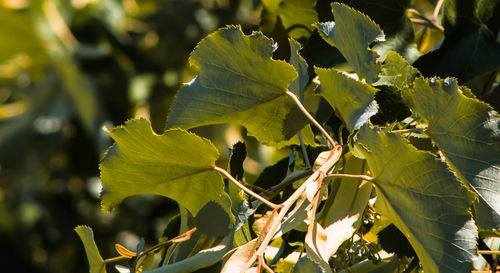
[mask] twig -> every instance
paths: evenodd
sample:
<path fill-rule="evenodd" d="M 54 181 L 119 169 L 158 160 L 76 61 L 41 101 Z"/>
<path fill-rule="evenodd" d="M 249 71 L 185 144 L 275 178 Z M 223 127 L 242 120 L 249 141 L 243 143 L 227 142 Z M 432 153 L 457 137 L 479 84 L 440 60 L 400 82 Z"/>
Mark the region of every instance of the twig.
<path fill-rule="evenodd" d="M 489 254 L 498 255 L 500 254 L 500 250 L 478 250 L 478 252 L 477 250 L 478 254 Z"/>
<path fill-rule="evenodd" d="M 285 216 L 288 211 L 295 202 L 302 194 L 305 190 L 306 185 L 317 180 L 320 176 L 321 173 L 327 173 L 338 161 L 342 153 L 342 146 L 338 145 L 335 145 L 331 152 L 329 157 L 324 164 L 309 177 L 290 197 L 281 204 L 279 210 L 279 214 L 275 217 L 270 217 L 269 222 L 265 224 L 270 226 L 265 236 L 257 250 L 248 261 L 245 265 L 240 272 L 246 272 L 248 268 L 250 268 L 258 257 L 263 257 L 266 248 L 276 233 L 277 230 L 281 223 L 281 221 Z"/>
<path fill-rule="evenodd" d="M 438 24 L 434 21 L 426 17 L 417 10 L 413 9 L 408 9 L 407 11 L 411 14 L 415 15 L 421 19 L 422 19 L 428 23 L 429 25 L 430 26 L 440 31 L 440 32 L 444 32 L 444 28 L 440 25 Z M 416 23 L 421 23 L 423 22 L 416 21 Z M 411 21 L 414 22 L 414 20 Z"/>
<path fill-rule="evenodd" d="M 287 177 L 280 183 L 270 188 L 269 191 L 272 192 L 268 195 L 266 195 L 267 200 L 268 199 L 273 199 L 276 194 L 280 192 L 285 188 L 296 181 L 312 174 L 314 170 L 310 169 L 306 169 L 308 170 L 302 170 L 295 172 L 291 174 Z"/>
<path fill-rule="evenodd" d="M 300 101 L 294 93 L 288 90 L 285 93 L 293 99 L 299 108 L 314 125 L 320 130 L 327 139 L 333 148 L 337 145 L 336 143 L 331 137 L 328 133 L 314 118 L 307 110 Z"/>
<path fill-rule="evenodd" d="M 298 137 L 300 142 L 300 146 L 303 154 L 305 164 L 307 169 L 311 169 L 312 167 L 308 157 L 306 148 L 304 144 L 302 136 L 302 132 L 300 130 L 298 133 Z"/>
<path fill-rule="evenodd" d="M 106 264 L 119 261 L 127 259 L 129 259 L 129 257 L 125 256 L 117 256 L 119 257 L 109 258 L 104 260 L 103 263 Z"/>
<path fill-rule="evenodd" d="M 275 209 L 279 206 L 269 201 L 263 197 L 254 192 L 242 184 L 228 173 L 227 171 L 219 167 L 215 166 L 214 169 L 225 176 L 232 182 L 237 186 L 250 195 L 254 197 L 265 204 L 274 209 Z"/>
<path fill-rule="evenodd" d="M 437 20 L 438 15 L 441 9 L 442 5 L 444 2 L 444 0 L 439 0 L 435 7 L 433 14 L 433 20 Z"/>

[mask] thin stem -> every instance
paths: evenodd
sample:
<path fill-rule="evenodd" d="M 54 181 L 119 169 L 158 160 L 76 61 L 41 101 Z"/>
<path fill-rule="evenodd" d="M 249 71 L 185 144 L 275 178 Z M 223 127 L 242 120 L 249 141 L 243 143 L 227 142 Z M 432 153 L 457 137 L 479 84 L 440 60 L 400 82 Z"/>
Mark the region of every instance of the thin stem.
<path fill-rule="evenodd" d="M 444 0 L 439 0 L 435 7 L 433 14 L 433 19 L 436 20 L 437 20 L 437 18 L 441 9 L 442 5 L 444 2 Z"/>
<path fill-rule="evenodd" d="M 312 167 L 309 160 L 306 148 L 304 144 L 302 136 L 302 132 L 300 131 L 299 130 L 298 135 L 300 143 L 300 145 L 303 155 L 305 164 L 307 169 L 311 169 Z"/>
<path fill-rule="evenodd" d="M 444 32 L 444 28 L 443 27 L 432 20 L 426 17 L 417 10 L 413 9 L 408 9 L 407 11 L 412 14 L 415 15 L 421 19 L 425 20 L 429 25 L 430 26 L 442 32 Z"/>
<path fill-rule="evenodd" d="M 109 258 L 104 260 L 103 263 L 106 264 L 119 261 L 127 259 L 129 259 L 129 257 L 125 256 L 117 256 L 119 257 Z"/>
<path fill-rule="evenodd" d="M 478 250 L 478 252 L 477 250 L 478 254 L 491 254 L 496 255 L 500 254 L 500 250 Z"/>
<path fill-rule="evenodd" d="M 274 198 L 275 195 L 280 192 L 291 184 L 303 178 L 312 174 L 314 170 L 310 169 L 306 169 L 308 170 L 302 170 L 295 172 L 291 174 L 287 177 L 280 183 L 270 188 L 269 191 L 272 193 L 268 195 L 267 194 L 266 198 L 270 199 Z"/>
<path fill-rule="evenodd" d="M 274 209 L 276 209 L 278 206 L 259 195 L 246 187 L 233 177 L 225 170 L 219 167 L 215 166 L 214 169 L 219 172 L 225 176 L 232 182 L 237 186 L 250 195 L 254 197 L 268 206 Z"/>
<path fill-rule="evenodd" d="M 334 147 L 337 145 L 336 143 L 331 137 L 328 133 L 314 118 L 307 110 L 300 101 L 294 93 L 288 90 L 285 93 L 293 99 L 299 108 L 314 125 L 320 130 L 327 139 L 330 144 Z"/>
<path fill-rule="evenodd" d="M 426 128 L 410 128 L 412 129 L 407 129 L 393 130 L 390 132 L 395 133 L 403 133 L 420 132 L 425 132 Z"/>
<path fill-rule="evenodd" d="M 261 256 L 260 260 L 261 258 L 262 262 L 261 264 L 264 269 L 268 272 L 271 273 L 275 273 L 266 263 L 264 259 Z"/>
<path fill-rule="evenodd" d="M 373 177 L 365 175 L 346 174 L 340 174 L 336 173 L 338 174 L 330 174 L 326 177 L 329 178 L 341 178 L 356 179 L 360 179 L 368 181 L 372 181 L 373 179 Z"/>

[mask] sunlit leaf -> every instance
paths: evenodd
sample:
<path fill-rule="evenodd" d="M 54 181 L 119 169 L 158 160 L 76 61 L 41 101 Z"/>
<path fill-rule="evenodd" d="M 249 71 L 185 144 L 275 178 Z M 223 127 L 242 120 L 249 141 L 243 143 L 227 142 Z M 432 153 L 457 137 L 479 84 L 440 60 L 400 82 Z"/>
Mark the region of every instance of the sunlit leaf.
<path fill-rule="evenodd" d="M 415 68 L 410 65 L 407 61 L 396 52 L 392 51 L 389 51 L 386 56 L 383 66 L 383 70 L 381 75 L 394 77 L 393 85 L 397 88 L 401 90 L 406 87 L 414 81 L 416 77 L 420 76 L 420 72 Z"/>
<path fill-rule="evenodd" d="M 330 69 L 314 68 L 321 82 L 320 87 L 317 92 L 326 99 L 334 109 L 336 114 L 344 121 L 348 130 L 352 131 L 359 128 L 368 121 L 370 117 L 376 114 L 378 110 L 377 104 L 374 100 L 374 95 L 377 91 L 377 89 L 363 82 L 350 78 L 334 68 Z"/>
<path fill-rule="evenodd" d="M 479 196 L 479 202 L 476 209 L 477 222 L 480 228 L 487 229 L 500 229 L 500 116 L 488 105 L 474 98 L 467 97 L 459 91 L 456 80 L 450 78 L 443 80 L 425 80 L 420 78 L 416 80 L 413 92 L 408 92 L 414 102 L 414 109 L 425 121 L 428 125 L 426 132 L 433 140 L 449 162 L 452 169 L 471 186 Z"/>
<path fill-rule="evenodd" d="M 244 265 L 248 263 L 248 262 L 255 252 L 257 247 L 257 239 L 254 239 L 239 247 L 231 256 L 227 261 L 222 269 L 221 273 L 226 273 L 239 272 Z"/>
<path fill-rule="evenodd" d="M 377 62 L 378 54 L 368 47 L 373 41 L 383 41 L 385 36 L 378 25 L 365 15 L 343 4 L 333 3 L 332 10 L 336 21 L 332 22 L 320 23 L 315 25 L 322 37 L 330 44 L 338 48 L 349 64 L 353 66 L 355 72 L 363 79 L 370 83 L 375 82 L 381 69 L 381 65 Z"/>
<path fill-rule="evenodd" d="M 473 195 L 456 178 L 444 163 L 438 160 L 431 153 L 419 151 L 400 135 L 382 132 L 380 128 L 364 125 L 356 136 L 358 151 L 366 158 L 374 179 L 374 183 L 377 190 L 378 206 L 377 211 L 386 216 L 401 230 L 411 243 L 424 267 L 425 272 L 470 272 L 472 265 L 472 261 L 476 256 L 476 244 L 477 230 L 470 211 Z"/>
<path fill-rule="evenodd" d="M 104 210 L 110 210 L 125 198 L 136 194 L 154 194 L 166 196 L 174 200 L 189 210 L 195 216 L 201 208 L 210 201 L 218 202 L 230 215 L 230 203 L 229 198 L 223 190 L 223 182 L 221 177 L 214 169 L 215 161 L 218 157 L 218 151 L 209 141 L 195 135 L 179 129 L 168 130 L 162 135 L 155 134 L 147 120 L 129 120 L 125 125 L 117 127 L 107 133 L 117 142 L 108 151 L 100 165 L 103 188 L 102 197 L 102 205 Z"/>
<path fill-rule="evenodd" d="M 90 273 L 106 273 L 106 270 L 104 262 L 95 243 L 94 238 L 93 232 L 91 228 L 87 226 L 78 226 L 74 229 L 79 236 L 84 246 L 87 257 L 89 264 L 90 269 L 89 270 Z"/>
<path fill-rule="evenodd" d="M 256 32 L 251 35 L 244 35 L 239 27 L 230 26 L 211 34 L 197 45 L 190 58 L 190 64 L 200 69 L 198 76 L 180 90 L 170 110 L 167 122 L 167 129 L 176 127 L 187 129 L 204 125 L 222 123 L 231 123 L 245 126 L 250 134 L 265 143 L 271 144 L 286 140 L 293 136 L 306 124 L 306 120 L 292 100 L 285 93 L 292 81 L 297 77 L 297 73 L 291 65 L 281 61 L 270 59 L 274 48 L 273 41 Z"/>

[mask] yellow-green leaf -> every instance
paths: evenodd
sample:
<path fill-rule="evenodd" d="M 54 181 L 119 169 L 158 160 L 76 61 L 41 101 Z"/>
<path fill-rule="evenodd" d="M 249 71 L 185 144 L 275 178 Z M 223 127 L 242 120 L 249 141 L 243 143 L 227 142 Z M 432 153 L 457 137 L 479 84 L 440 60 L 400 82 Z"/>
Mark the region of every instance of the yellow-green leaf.
<path fill-rule="evenodd" d="M 74 229 L 82 241 L 86 253 L 89 264 L 90 269 L 89 270 L 90 273 L 106 273 L 106 270 L 104 262 L 95 243 L 94 238 L 93 232 L 91 228 L 87 226 L 78 226 Z"/>
<path fill-rule="evenodd" d="M 102 197 L 102 207 L 106 210 L 110 210 L 125 198 L 136 194 L 152 194 L 163 195 L 176 201 L 193 215 L 196 215 L 201 208 L 210 201 L 214 201 L 220 204 L 232 218 L 230 211 L 230 199 L 224 191 L 222 177 L 214 170 L 215 162 L 219 155 L 217 150 L 209 141 L 189 132 L 177 129 L 166 130 L 162 136 L 154 133 L 148 120 L 142 119 L 128 121 L 125 125 L 117 127 L 108 132 L 116 142 L 107 152 L 100 165 L 103 188 Z"/>
<path fill-rule="evenodd" d="M 251 35 L 244 35 L 239 27 L 229 26 L 213 33 L 199 43 L 191 55 L 190 60 L 191 65 L 199 68 L 200 72 L 195 79 L 181 88 L 170 110 L 167 122 L 167 128 L 180 128 L 187 129 L 209 124 L 230 123 L 246 126 L 249 134 L 256 137 L 259 141 L 269 144 L 275 144 L 281 141 L 289 139 L 299 131 L 307 123 L 306 119 L 290 97 L 285 93 L 297 74 L 293 66 L 283 61 L 271 59 L 275 46 L 272 40 L 264 36 L 259 32 L 255 32 Z"/>

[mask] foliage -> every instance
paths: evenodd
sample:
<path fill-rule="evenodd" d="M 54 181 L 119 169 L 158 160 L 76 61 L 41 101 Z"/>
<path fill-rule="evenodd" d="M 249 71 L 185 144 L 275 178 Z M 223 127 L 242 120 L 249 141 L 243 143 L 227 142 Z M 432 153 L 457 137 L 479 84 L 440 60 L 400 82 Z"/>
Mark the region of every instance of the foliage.
<path fill-rule="evenodd" d="M 103 208 L 114 205 L 132 194 L 151 193 L 165 195 L 180 205 L 180 236 L 191 240 L 182 245 L 161 243 L 148 250 L 137 250 L 138 257 L 129 265 L 131 271 L 158 272 L 185 272 L 213 265 L 211 269 L 226 272 L 270 271 L 285 272 L 352 270 L 371 260 L 373 269 L 399 258 L 385 252 L 377 242 L 376 234 L 392 223 L 408 240 L 416 255 L 406 260 L 406 273 L 421 267 L 426 272 L 470 272 L 480 261 L 476 244 L 480 234 L 493 235 L 499 227 L 500 173 L 500 118 L 494 108 L 479 100 L 466 86 L 459 86 L 455 78 L 426 78 L 396 51 L 379 26 L 366 15 L 340 3 L 332 3 L 331 7 L 335 22 L 315 23 L 318 32 L 327 43 L 337 48 L 346 60 L 345 66 L 326 68 L 314 67 L 315 78 L 309 77 L 307 61 L 300 57 L 298 43 L 290 39 L 290 64 L 271 58 L 276 49 L 272 41 L 258 31 L 246 36 L 238 26 L 228 26 L 206 36 L 191 54 L 190 63 L 199 70 L 198 75 L 180 89 L 168 115 L 166 130 L 161 136 L 153 134 L 146 120 L 133 120 L 109 133 L 116 143 L 109 149 L 101 164 L 101 177 L 103 181 Z M 229 167 L 239 179 L 214 164 L 218 153 L 207 141 L 184 130 L 220 122 L 243 126 L 258 142 L 277 147 L 290 147 L 289 165 L 275 165 L 264 174 L 275 177 L 271 170 L 286 167 L 287 175 L 279 184 L 263 189 L 248 182 L 240 170 L 244 156 L 239 143 Z M 326 98 L 341 126 L 325 128 L 303 105 L 314 94 Z M 274 15 L 279 17 L 292 38 L 299 34 L 290 27 L 290 3 L 266 1 L 265 5 L 271 22 L 279 23 Z M 223 218 L 236 219 L 236 223 L 226 232 L 208 232 L 216 218 L 221 230 L 228 229 Z M 312 168 L 309 160 L 311 143 L 323 149 Z M 316 126 L 316 137 L 303 141 L 305 123 Z M 393 118 L 389 108 L 396 106 L 409 109 L 408 116 Z M 448 3 L 444 10 L 447 23 L 457 19 Z M 432 150 L 411 141 L 417 137 L 435 145 Z M 384 117 L 373 126 L 372 117 L 385 109 Z M 392 90 L 392 96 L 375 96 L 379 90 Z M 347 144 L 341 135 L 335 136 L 344 127 L 348 132 Z M 153 265 L 144 263 L 140 258 L 160 260 Z M 476 6 L 478 14 L 484 12 L 484 2 Z M 433 27 L 440 29 L 439 25 L 420 14 Z M 297 21 L 305 24 L 310 20 L 297 15 Z M 222 184 L 219 175 L 226 177 L 226 187 Z M 309 3 L 302 8 L 314 11 Z M 303 170 L 310 170 L 304 181 Z M 255 211 L 264 213 L 259 219 Z M 303 254 L 307 260 L 295 258 Z M 251 221 L 254 235 L 249 230 Z M 249 200 L 251 207 L 243 206 Z M 382 57 L 376 51 L 384 51 Z"/>
<path fill-rule="evenodd" d="M 79 253 L 80 262 L 57 270 L 40 267 L 44 246 L 39 237 L 22 238 L 37 227 L 44 226 L 47 239 L 74 242 L 80 236 L 92 272 L 260 272 L 469 272 L 474 269 L 494 271 L 498 261 L 485 254 L 497 249 L 500 224 L 500 117 L 498 113 L 500 54 L 497 17 L 500 7 L 495 0 L 460 1 L 392 0 L 362 1 L 262 1 L 261 28 L 233 25 L 236 18 L 256 18 L 260 12 L 252 7 L 257 1 L 164 1 L 73 1 L 69 3 L 48 0 L 37 2 L 5 1 L 0 4 L 1 38 L 21 33 L 21 39 L 11 39 L 0 46 L 0 79 L 4 85 L 0 115 L 3 128 L 0 139 L 3 181 L 21 181 L 19 210 L 8 196 L 0 195 L 1 227 L 9 259 L 23 240 L 39 261 L 38 271 L 86 271 L 83 251 Z M 44 137 L 39 146 L 84 135 L 87 142 L 69 157 L 58 145 L 47 146 L 44 153 L 33 153 L 21 160 L 16 149 L 31 150 L 21 136 Z M 58 188 L 60 195 L 74 199 L 44 207 L 44 200 L 32 192 Z M 97 213 L 97 196 L 88 196 L 97 174 L 96 161 L 100 155 L 101 205 L 104 214 Z M 71 247 L 60 247 L 59 261 L 70 263 Z M 21 260 L 13 260 L 17 271 L 37 271 Z M 73 175 L 69 169 L 87 164 L 92 164 L 90 170 Z M 66 224 L 64 236 L 56 233 L 53 222 Z M 110 121 L 121 125 L 112 129 L 100 129 Z M 32 176 L 11 174 L 15 166 Z M 183 67 L 190 50 L 191 69 Z M 62 187 L 53 181 L 74 181 Z M 82 223 L 95 227 L 77 226 L 73 234 L 70 228 Z M 48 181 L 41 185 L 23 181 Z M 104 152 L 111 138 L 115 143 Z M 191 37 L 177 42 L 175 37 Z M 14 188 L 12 182 L 1 187 Z"/>

